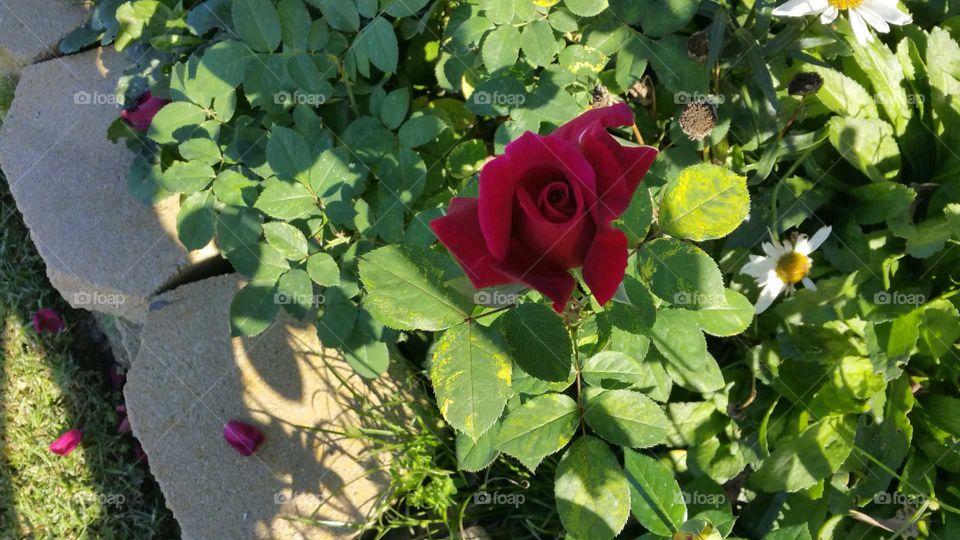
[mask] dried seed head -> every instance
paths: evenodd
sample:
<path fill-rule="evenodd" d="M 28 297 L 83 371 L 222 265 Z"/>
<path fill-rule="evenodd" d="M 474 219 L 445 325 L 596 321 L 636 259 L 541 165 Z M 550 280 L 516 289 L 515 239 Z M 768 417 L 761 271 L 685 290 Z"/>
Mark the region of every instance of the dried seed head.
<path fill-rule="evenodd" d="M 614 105 L 620 101 L 612 94 L 609 91 L 604 85 L 598 85 L 593 90 L 591 94 L 591 107 L 596 108 L 600 108 Z"/>
<path fill-rule="evenodd" d="M 644 76 L 643 78 L 636 81 L 627 91 L 628 97 L 642 106 L 650 106 L 653 101 L 653 93 L 654 91 L 652 79 L 648 76 Z"/>
<path fill-rule="evenodd" d="M 693 34 L 688 38 L 687 46 L 688 48 L 688 56 L 693 59 L 702 64 L 705 63 L 709 55 L 709 37 L 705 31 L 701 31 Z"/>
<path fill-rule="evenodd" d="M 800 72 L 791 80 L 788 86 L 788 94 L 796 96 L 803 96 L 816 93 L 823 85 L 823 79 L 818 73 L 812 72 Z"/>
<path fill-rule="evenodd" d="M 681 113 L 679 117 L 679 122 L 684 133 L 693 141 L 701 141 L 709 135 L 716 126 L 718 121 L 716 109 L 713 105 L 706 101 L 699 100 L 688 104 Z"/>

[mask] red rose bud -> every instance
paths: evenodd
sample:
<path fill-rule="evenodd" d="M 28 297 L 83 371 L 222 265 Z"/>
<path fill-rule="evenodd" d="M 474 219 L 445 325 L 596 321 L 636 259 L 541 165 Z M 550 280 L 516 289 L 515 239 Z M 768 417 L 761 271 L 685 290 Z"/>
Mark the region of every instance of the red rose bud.
<path fill-rule="evenodd" d="M 49 451 L 60 456 L 65 456 L 69 454 L 80 444 L 82 437 L 82 431 L 79 429 L 72 429 L 63 434 L 49 445 Z"/>
<path fill-rule="evenodd" d="M 134 108 L 121 111 L 121 117 L 132 127 L 139 130 L 144 130 L 148 129 L 154 117 L 170 100 L 153 97 L 149 90 L 143 94 Z"/>
<path fill-rule="evenodd" d="M 53 310 L 48 308 L 41 308 L 32 316 L 32 322 L 34 330 L 38 333 L 58 333 L 63 331 L 66 327 L 65 323 L 61 317 Z"/>
<path fill-rule="evenodd" d="M 633 114 L 629 107 L 623 103 L 587 111 L 546 136 L 527 132 L 507 146 L 504 154 L 488 162 L 480 172 L 479 198 L 453 198 L 445 216 L 432 221 L 431 226 L 441 243 L 450 250 L 476 288 L 522 283 L 539 291 L 552 300 L 554 309 L 560 314 L 568 303 L 577 282 L 568 270 L 581 267 L 584 280 L 600 304 L 610 301 L 624 277 L 628 253 L 628 241 L 624 233 L 611 224 L 626 210 L 636 189 L 658 154 L 656 148 L 622 146 L 606 128 L 633 125 Z"/>
<path fill-rule="evenodd" d="M 238 421 L 234 420 L 227 423 L 224 427 L 224 438 L 240 455 L 247 456 L 253 455 L 264 441 L 265 439 L 263 435 L 258 429 L 251 425 Z"/>

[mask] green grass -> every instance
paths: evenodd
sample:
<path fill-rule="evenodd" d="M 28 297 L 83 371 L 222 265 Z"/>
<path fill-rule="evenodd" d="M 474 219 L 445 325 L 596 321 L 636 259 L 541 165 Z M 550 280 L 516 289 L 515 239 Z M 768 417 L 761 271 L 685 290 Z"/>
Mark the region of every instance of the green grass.
<path fill-rule="evenodd" d="M 134 438 L 116 433 L 117 418 L 115 407 L 123 397 L 109 386 L 107 374 L 110 359 L 88 313 L 69 309 L 47 281 L 43 265 L 9 196 L 6 180 L 0 174 L 0 538 L 177 538 L 178 529 L 146 467 L 136 461 L 132 451 Z M 68 322 L 68 332 L 55 336 L 39 336 L 32 330 L 31 315 L 38 307 L 54 307 Z M 49 453 L 46 446 L 63 432 L 75 426 L 85 430 L 82 446 L 63 458 Z"/>

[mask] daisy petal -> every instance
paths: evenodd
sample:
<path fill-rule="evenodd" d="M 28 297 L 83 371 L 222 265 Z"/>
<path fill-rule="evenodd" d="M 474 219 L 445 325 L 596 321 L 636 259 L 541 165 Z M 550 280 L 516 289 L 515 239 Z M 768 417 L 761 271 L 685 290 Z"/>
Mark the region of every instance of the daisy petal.
<path fill-rule="evenodd" d="M 821 12 L 829 6 L 828 0 L 790 0 L 773 10 L 773 15 L 780 17 L 798 17 L 813 14 L 817 14 Z"/>
<path fill-rule="evenodd" d="M 741 269 L 741 273 L 746 274 L 758 279 L 768 274 L 775 267 L 775 262 L 771 259 L 763 257 L 751 255 L 751 261 L 745 264 Z"/>
<path fill-rule="evenodd" d="M 857 11 L 862 18 L 879 33 L 887 33 L 890 31 L 890 27 L 884 19 L 876 13 L 865 6 L 861 6 Z"/>
<path fill-rule="evenodd" d="M 816 292 L 817 288 L 815 284 L 809 277 L 804 277 L 806 278 L 803 278 L 802 282 L 806 288 Z"/>
<path fill-rule="evenodd" d="M 857 41 L 862 47 L 873 41 L 873 36 L 870 31 L 865 22 L 856 10 L 849 10 L 849 18 Z"/>
<path fill-rule="evenodd" d="M 766 286 L 763 288 L 755 305 L 755 310 L 758 315 L 767 309 L 768 309 L 784 289 L 784 282 L 777 278 L 768 280 Z"/>
<path fill-rule="evenodd" d="M 896 6 L 881 0 L 865 0 L 862 7 L 867 8 L 890 24 L 897 25 L 903 25 L 912 23 L 912 17 L 908 14 L 900 11 Z"/>
<path fill-rule="evenodd" d="M 825 226 L 818 230 L 807 242 L 808 250 L 802 255 L 808 255 L 819 248 L 829 236 L 832 231 L 832 226 Z"/>
<path fill-rule="evenodd" d="M 839 10 L 833 6 L 829 6 L 821 15 L 821 24 L 829 24 L 833 22 L 837 18 L 839 14 Z"/>

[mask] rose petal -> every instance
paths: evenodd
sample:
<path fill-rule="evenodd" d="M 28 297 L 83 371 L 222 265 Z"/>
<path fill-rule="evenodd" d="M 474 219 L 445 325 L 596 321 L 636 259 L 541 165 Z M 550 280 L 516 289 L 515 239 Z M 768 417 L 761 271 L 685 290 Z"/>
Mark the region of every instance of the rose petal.
<path fill-rule="evenodd" d="M 556 129 L 550 136 L 564 139 L 578 143 L 581 136 L 594 125 L 598 125 L 604 128 L 628 126 L 634 124 L 634 119 L 632 111 L 626 104 L 621 102 L 607 107 L 592 109 L 585 112 Z"/>
<path fill-rule="evenodd" d="M 32 316 L 32 323 L 34 330 L 38 333 L 58 333 L 63 331 L 66 327 L 65 323 L 61 317 L 53 310 L 49 308 L 41 308 Z"/>
<path fill-rule="evenodd" d="M 525 191 L 518 191 L 518 198 L 523 212 L 517 213 L 514 237 L 521 241 L 527 250 L 540 255 L 547 260 L 564 269 L 575 268 L 581 266 L 589 248 L 595 228 L 592 219 L 580 209 L 569 221 L 561 223 L 554 222 L 542 216 L 536 204 Z"/>
<path fill-rule="evenodd" d="M 596 234 L 583 266 L 582 272 L 584 280 L 599 303 L 604 304 L 613 297 L 624 277 L 628 259 L 628 240 L 622 231 L 610 227 L 605 230 Z"/>
<path fill-rule="evenodd" d="M 532 252 L 529 248 L 518 241 L 514 241 L 507 256 L 499 265 L 499 270 L 506 275 L 537 290 L 552 300 L 554 310 L 560 314 L 565 309 L 576 285 L 576 280 L 564 268 L 557 266 L 545 258 Z"/>
<path fill-rule="evenodd" d="M 73 452 L 80 443 L 82 439 L 82 430 L 78 429 L 71 429 L 63 434 L 50 444 L 48 448 L 50 452 L 60 456 L 65 456 Z"/>
<path fill-rule="evenodd" d="M 432 220 L 430 226 L 442 244 L 447 247 L 458 261 L 473 285 L 477 288 L 481 288 L 509 283 L 513 281 L 492 267 L 493 257 L 487 248 L 478 219 L 478 200 L 471 198 L 454 198 L 449 207 L 446 216 Z"/>
<path fill-rule="evenodd" d="M 130 125 L 136 129 L 141 130 L 145 130 L 149 128 L 155 115 L 166 105 L 171 102 L 170 100 L 154 97 L 149 90 L 143 94 L 134 108 L 121 111 L 121 117 Z"/>
<path fill-rule="evenodd" d="M 223 434 L 226 441 L 232 447 L 240 454 L 244 456 L 249 456 L 253 455 L 264 441 L 265 439 L 262 433 L 255 427 L 249 424 L 235 420 L 231 420 L 224 427 Z"/>

